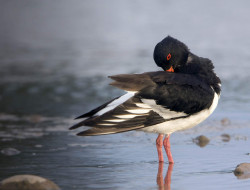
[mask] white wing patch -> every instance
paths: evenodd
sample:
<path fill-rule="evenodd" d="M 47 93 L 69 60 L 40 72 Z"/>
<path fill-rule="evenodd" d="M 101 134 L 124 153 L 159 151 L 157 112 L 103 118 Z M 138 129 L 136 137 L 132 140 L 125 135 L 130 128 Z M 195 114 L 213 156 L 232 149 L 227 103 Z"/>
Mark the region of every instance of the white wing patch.
<path fill-rule="evenodd" d="M 145 114 L 149 112 L 151 110 L 149 109 L 133 109 L 129 110 L 125 110 L 128 112 L 134 114 Z"/>
<path fill-rule="evenodd" d="M 110 120 L 105 120 L 103 121 L 114 122 L 122 122 L 127 120 L 121 119 L 112 119 Z"/>
<path fill-rule="evenodd" d="M 151 106 L 150 106 L 146 104 L 140 103 L 136 103 L 136 106 L 143 108 L 150 108 L 151 110 Z"/>
<path fill-rule="evenodd" d="M 124 95 L 113 101 L 104 108 L 96 113 L 94 116 L 98 116 L 102 115 L 107 112 L 113 109 L 126 101 L 130 98 L 134 96 L 135 92 L 128 92 L 128 93 Z"/>
<path fill-rule="evenodd" d="M 127 115 L 115 115 L 113 116 L 121 119 L 130 119 L 135 117 L 139 115 L 129 114 L 125 114 Z"/>
<path fill-rule="evenodd" d="M 165 119 L 170 119 L 176 117 L 188 116 L 187 115 L 187 114 L 183 112 L 178 112 L 172 111 L 169 109 L 168 109 L 156 104 L 155 100 L 149 99 L 142 99 L 141 101 L 146 104 L 150 106 L 152 109 L 154 111 L 164 118 Z"/>

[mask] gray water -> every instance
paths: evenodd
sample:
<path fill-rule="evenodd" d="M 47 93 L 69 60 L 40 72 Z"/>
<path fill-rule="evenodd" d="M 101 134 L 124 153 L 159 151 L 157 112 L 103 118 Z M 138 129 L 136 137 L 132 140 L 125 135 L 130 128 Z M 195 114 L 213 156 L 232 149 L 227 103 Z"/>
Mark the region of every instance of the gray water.
<path fill-rule="evenodd" d="M 75 123 L 73 118 L 124 92 L 108 86 L 110 81 L 106 76 L 123 73 L 138 73 L 159 70 L 153 62 L 152 54 L 155 44 L 167 35 L 171 35 L 187 44 L 191 51 L 200 56 L 209 58 L 214 62 L 216 72 L 222 80 L 222 93 L 218 107 L 211 117 L 195 128 L 173 134 L 171 138 L 172 151 L 175 161 L 171 177 L 171 189 L 248 189 L 250 185 L 249 179 L 238 179 L 232 172 L 239 163 L 249 162 L 250 114 L 249 80 L 250 60 L 250 1 L 235 2 L 223 0 L 219 1 L 182 1 L 116 0 L 103 1 L 93 0 L 58 1 L 0 0 L 0 150 L 7 148 L 14 148 L 21 151 L 19 155 L 9 156 L 0 153 L 0 180 L 16 174 L 33 174 L 51 179 L 63 189 L 162 189 L 157 181 L 158 169 L 157 154 L 155 146 L 156 135 L 133 131 L 115 135 L 92 137 L 77 137 L 75 131 L 68 131 L 68 127 Z M 210 138 L 210 143 L 204 147 L 197 146 L 192 140 L 201 134 Z M 231 137 L 227 143 L 221 138 L 224 133 Z M 167 174 L 168 162 L 164 163 L 163 178 Z"/>

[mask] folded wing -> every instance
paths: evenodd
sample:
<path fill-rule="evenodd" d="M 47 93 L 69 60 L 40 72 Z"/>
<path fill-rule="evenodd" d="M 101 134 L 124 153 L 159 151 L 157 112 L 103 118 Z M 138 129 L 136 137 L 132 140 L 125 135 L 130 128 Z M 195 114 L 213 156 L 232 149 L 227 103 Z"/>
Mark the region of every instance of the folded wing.
<path fill-rule="evenodd" d="M 130 92 L 120 97 L 114 99 L 83 115 L 77 118 L 86 118 L 70 128 L 73 129 L 83 126 L 87 126 L 91 128 L 78 134 L 79 135 L 99 135 L 116 133 L 128 131 L 142 128 L 154 125 L 171 120 L 187 117 L 200 111 L 203 109 L 209 108 L 213 99 L 213 91 L 211 87 L 199 79 L 189 75 L 178 74 L 174 73 L 160 72 L 154 72 L 139 74 L 128 74 L 112 76 L 110 78 L 114 80 L 111 85 Z"/>

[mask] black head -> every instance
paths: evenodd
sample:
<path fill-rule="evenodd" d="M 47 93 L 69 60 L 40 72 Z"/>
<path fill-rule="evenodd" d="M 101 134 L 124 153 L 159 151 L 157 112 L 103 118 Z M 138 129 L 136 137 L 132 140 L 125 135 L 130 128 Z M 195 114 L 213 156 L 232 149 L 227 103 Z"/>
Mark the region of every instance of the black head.
<path fill-rule="evenodd" d="M 172 66 L 172 69 L 174 69 L 181 66 L 186 64 L 188 57 L 189 51 L 186 45 L 185 44 L 170 36 L 169 36 L 165 38 L 160 42 L 156 45 L 154 52 L 154 59 L 157 65 L 163 69 L 164 71 L 169 70 Z"/>

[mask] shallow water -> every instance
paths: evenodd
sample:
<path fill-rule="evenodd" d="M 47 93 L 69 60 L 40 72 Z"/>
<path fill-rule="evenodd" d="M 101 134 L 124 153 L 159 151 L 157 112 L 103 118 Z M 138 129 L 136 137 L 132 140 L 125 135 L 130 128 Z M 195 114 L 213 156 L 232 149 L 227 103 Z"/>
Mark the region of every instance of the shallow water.
<path fill-rule="evenodd" d="M 70 3 L 66 1 L 54 2 L 46 1 L 32 2 L 27 0 L 19 1 L 0 1 L 0 4 L 0 149 L 14 148 L 22 152 L 14 156 L 0 155 L 0 180 L 16 174 L 33 174 L 49 178 L 54 181 L 63 189 L 163 189 L 158 185 L 163 182 L 169 165 L 166 161 L 163 170 L 163 178 L 159 178 L 157 155 L 155 145 L 156 135 L 139 132 L 131 132 L 115 135 L 92 137 L 77 137 L 75 131 L 67 131 L 74 122 L 73 118 L 124 92 L 109 86 L 108 75 L 123 73 L 137 73 L 158 70 L 153 62 L 152 55 L 154 44 L 169 34 L 186 43 L 194 54 L 209 58 L 214 62 L 216 72 L 222 80 L 222 95 L 217 109 L 209 119 L 193 129 L 176 133 L 171 136 L 172 151 L 175 162 L 171 177 L 171 189 L 249 189 L 250 179 L 240 180 L 232 172 L 239 163 L 249 162 L 250 114 L 249 82 L 250 35 L 250 24 L 249 1 L 243 1 L 239 3 L 224 1 L 199 2 L 194 0 L 188 1 L 163 1 L 155 2 L 141 0 L 131 1 L 120 1 L 108 0 L 101 4 L 98 0 L 75 1 Z M 193 143 L 193 139 L 200 135 L 206 135 L 210 140 L 209 144 L 202 148 Z M 224 142 L 221 135 L 230 134 L 230 142 Z"/>
<path fill-rule="evenodd" d="M 23 133 L 23 137 L 8 137 L 12 139 L 2 138 L 1 148 L 14 147 L 22 152 L 19 155 L 13 156 L 0 155 L 1 178 L 13 175 L 26 173 L 38 175 L 51 179 L 64 189 L 158 189 L 156 181 L 158 172 L 157 151 L 156 153 L 155 142 L 156 135 L 152 134 L 146 134 L 142 132 L 131 132 L 115 135 L 83 138 L 74 136 L 74 133 L 62 129 L 71 123 L 65 120 L 60 129 L 53 131 L 49 128 L 35 128 L 27 127 L 18 132 Z M 237 123 L 236 122 L 225 126 L 215 121 L 211 121 L 188 131 L 176 133 L 171 136 L 172 152 L 176 162 L 173 167 L 171 185 L 172 189 L 212 189 L 230 189 L 241 188 L 245 189 L 249 188 L 249 180 L 239 180 L 232 172 L 238 163 L 249 161 L 249 146 L 248 144 L 250 136 L 248 132 L 250 127 L 248 121 Z M 193 143 L 192 139 L 201 134 L 206 134 L 210 139 L 210 143 L 204 147 L 200 147 Z M 223 142 L 221 135 L 226 133 L 230 135 L 230 142 Z M 165 177 L 169 163 L 165 162 L 162 175 Z M 34 130 L 37 134 L 41 133 L 41 136 L 31 136 Z M 56 126 L 57 124 L 50 122 L 46 125 Z M 18 131 L 18 127 L 9 130 L 10 135 L 12 130 Z"/>

